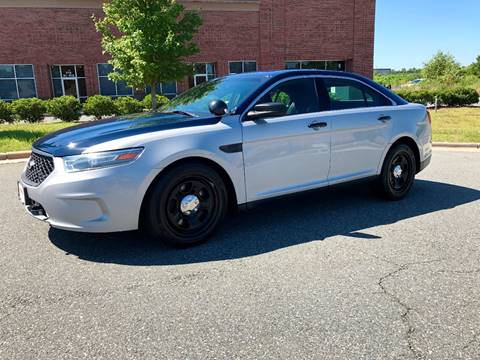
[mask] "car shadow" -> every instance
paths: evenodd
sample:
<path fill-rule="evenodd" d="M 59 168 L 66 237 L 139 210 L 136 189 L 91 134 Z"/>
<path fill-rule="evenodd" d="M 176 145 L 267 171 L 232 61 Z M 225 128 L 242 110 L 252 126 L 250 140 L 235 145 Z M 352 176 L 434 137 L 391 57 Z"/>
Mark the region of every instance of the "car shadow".
<path fill-rule="evenodd" d="M 284 199 L 279 199 L 258 207 L 251 211 L 228 217 L 217 233 L 206 243 L 196 247 L 181 250 L 170 248 L 137 232 L 102 234 L 90 234 L 69 232 L 50 228 L 49 235 L 51 242 L 66 253 L 88 261 L 138 266 L 187 264 L 243 258 L 313 241 L 320 241 L 332 236 L 339 235 L 357 238 L 361 241 L 381 241 L 380 237 L 369 234 L 363 230 L 376 226 L 392 224 L 399 221 L 469 203 L 480 199 L 480 191 L 455 185 L 431 181 L 417 180 L 408 197 L 402 201 L 390 202 L 371 195 L 368 186 L 347 185 L 301 194 Z"/>

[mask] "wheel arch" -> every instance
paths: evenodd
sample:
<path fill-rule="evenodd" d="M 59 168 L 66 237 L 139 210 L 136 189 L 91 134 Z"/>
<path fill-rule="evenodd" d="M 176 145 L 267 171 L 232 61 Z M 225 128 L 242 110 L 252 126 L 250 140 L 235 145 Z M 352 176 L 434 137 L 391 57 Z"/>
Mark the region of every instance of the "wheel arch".
<path fill-rule="evenodd" d="M 224 182 L 227 189 L 228 201 L 228 210 L 230 213 L 235 212 L 238 208 L 237 195 L 234 184 L 230 175 L 219 163 L 209 158 L 198 156 L 188 156 L 174 161 L 169 164 L 158 173 L 150 183 L 143 197 L 140 209 L 139 220 L 139 228 L 142 224 L 143 214 L 145 210 L 146 201 L 151 193 L 154 187 L 165 174 L 176 167 L 186 163 L 193 163 L 202 164 L 212 168 L 219 174 Z"/>
<path fill-rule="evenodd" d="M 408 135 L 403 135 L 395 139 L 395 140 L 388 148 L 385 152 L 379 167 L 379 171 L 381 171 L 383 164 L 388 153 L 396 146 L 400 144 L 403 144 L 409 146 L 412 150 L 414 154 L 415 157 L 416 173 L 420 172 L 421 160 L 420 153 L 420 149 L 418 144 L 413 137 L 412 137 Z"/>

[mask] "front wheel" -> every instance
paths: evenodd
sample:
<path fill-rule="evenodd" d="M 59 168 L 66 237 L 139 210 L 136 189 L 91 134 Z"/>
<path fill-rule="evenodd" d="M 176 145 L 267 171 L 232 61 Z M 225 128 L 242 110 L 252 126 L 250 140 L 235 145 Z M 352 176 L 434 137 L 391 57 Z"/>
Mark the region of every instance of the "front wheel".
<path fill-rule="evenodd" d="M 214 231 L 226 213 L 227 205 L 227 191 L 221 176 L 213 169 L 202 164 L 188 163 L 177 167 L 164 174 L 155 185 L 149 196 L 144 213 L 147 227 L 154 236 L 173 246 L 182 247 L 193 246 L 206 240 Z"/>
<path fill-rule="evenodd" d="M 408 145 L 400 144 L 390 150 L 386 157 L 383 165 L 380 179 L 382 192 L 388 199 L 395 200 L 399 200 L 405 197 L 411 189 L 415 178 L 416 170 L 416 162 L 414 154 L 412 150 Z"/>

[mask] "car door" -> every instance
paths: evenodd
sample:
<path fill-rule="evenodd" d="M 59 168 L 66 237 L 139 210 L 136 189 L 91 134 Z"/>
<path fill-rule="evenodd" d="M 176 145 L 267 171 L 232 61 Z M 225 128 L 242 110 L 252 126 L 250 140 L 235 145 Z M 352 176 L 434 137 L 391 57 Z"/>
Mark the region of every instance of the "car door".
<path fill-rule="evenodd" d="M 320 104 L 314 77 L 286 80 L 268 90 L 265 94 L 252 105 L 275 102 L 281 102 L 287 106 L 287 115 L 249 120 L 248 116 L 242 119 L 244 164 L 247 195 L 248 201 L 252 201 L 321 186 L 327 184 L 330 161 L 330 128 L 331 124 L 322 120 L 320 114 L 328 104 Z"/>
<path fill-rule="evenodd" d="M 331 162 L 329 180 L 331 184 L 375 175 L 384 152 L 391 138 L 392 129 L 395 113 L 392 101 L 360 81 L 338 77 L 322 78 L 323 88 L 330 100 L 330 111 L 324 114 L 324 119 L 331 124 Z"/>

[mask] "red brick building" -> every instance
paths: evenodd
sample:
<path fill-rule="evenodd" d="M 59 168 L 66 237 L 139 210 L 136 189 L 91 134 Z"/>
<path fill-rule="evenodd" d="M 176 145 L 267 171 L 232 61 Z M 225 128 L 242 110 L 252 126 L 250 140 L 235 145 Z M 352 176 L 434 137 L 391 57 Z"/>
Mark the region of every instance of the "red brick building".
<path fill-rule="evenodd" d="M 180 0 L 187 8 L 200 10 L 204 22 L 197 39 L 201 52 L 188 60 L 195 64 L 195 76 L 177 84 L 163 84 L 160 90 L 170 96 L 200 82 L 233 72 L 292 68 L 312 68 L 345 70 L 371 76 L 373 69 L 373 55 L 375 0 Z M 111 69 L 107 64 L 108 57 L 102 54 L 99 37 L 91 19 L 92 14 L 101 15 L 102 0 L 0 0 L 0 99 L 11 100 L 20 97 L 36 96 L 44 98 L 69 94 L 82 98 L 99 93 L 114 96 L 133 95 L 132 90 L 122 83 L 111 83 L 106 76 Z"/>

